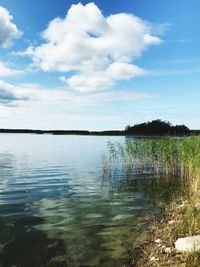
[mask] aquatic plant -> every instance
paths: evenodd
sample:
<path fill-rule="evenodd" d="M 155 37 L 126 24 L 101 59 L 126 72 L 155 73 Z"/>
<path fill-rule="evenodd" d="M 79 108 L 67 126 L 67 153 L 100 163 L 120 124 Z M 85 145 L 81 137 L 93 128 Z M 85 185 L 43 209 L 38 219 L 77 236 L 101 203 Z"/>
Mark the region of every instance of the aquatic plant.
<path fill-rule="evenodd" d="M 115 179 L 116 172 L 122 171 L 129 176 L 137 172 L 148 172 L 155 176 L 176 177 L 182 179 L 183 188 L 187 193 L 189 195 L 198 193 L 200 182 L 200 137 L 189 136 L 191 137 L 178 138 L 172 137 L 146 138 L 137 139 L 131 138 L 126 138 L 124 142 L 112 143 L 108 143 L 108 150 L 103 162 L 103 167 L 104 173 L 107 177 Z"/>

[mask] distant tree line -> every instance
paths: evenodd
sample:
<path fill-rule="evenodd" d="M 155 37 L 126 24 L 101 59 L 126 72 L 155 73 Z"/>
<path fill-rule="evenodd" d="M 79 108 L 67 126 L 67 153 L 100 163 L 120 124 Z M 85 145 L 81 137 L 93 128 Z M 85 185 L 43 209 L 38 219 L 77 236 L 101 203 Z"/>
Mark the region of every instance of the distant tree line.
<path fill-rule="evenodd" d="M 150 122 L 145 123 L 137 124 L 133 126 L 128 126 L 123 130 L 116 130 L 98 131 L 76 130 L 43 130 L 21 129 L 0 129 L 0 133 L 17 133 L 42 134 L 65 135 L 98 135 L 107 136 L 112 135 L 110 136 L 137 135 L 156 135 L 160 136 L 165 135 L 175 135 L 180 136 L 192 134 L 200 134 L 200 130 L 191 130 L 187 127 L 184 125 L 179 125 L 173 126 L 170 122 L 162 121 L 158 119 L 159 120 L 154 120 Z"/>
<path fill-rule="evenodd" d="M 143 123 L 134 125 L 135 126 L 127 126 L 125 129 L 125 134 L 128 135 L 161 135 L 159 136 L 168 135 L 175 135 L 179 136 L 188 135 L 190 134 L 190 129 L 184 125 L 178 125 L 174 126 L 169 122 L 163 121 L 159 119 L 158 120 L 154 120 L 150 122 Z"/>

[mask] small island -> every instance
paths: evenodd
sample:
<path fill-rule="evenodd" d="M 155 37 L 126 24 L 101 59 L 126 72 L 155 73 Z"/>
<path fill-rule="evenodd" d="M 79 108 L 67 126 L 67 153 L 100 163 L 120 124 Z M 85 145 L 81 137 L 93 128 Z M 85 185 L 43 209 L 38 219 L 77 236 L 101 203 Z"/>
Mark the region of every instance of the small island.
<path fill-rule="evenodd" d="M 154 135 L 160 136 L 167 135 L 175 135 L 179 136 L 184 135 L 189 135 L 191 132 L 189 128 L 184 125 L 178 125 L 174 126 L 169 122 L 163 121 L 159 119 L 158 120 L 154 120 L 150 122 L 145 123 L 137 124 L 133 126 L 127 126 L 125 130 L 125 134 L 130 135 L 145 135 L 149 136 Z"/>

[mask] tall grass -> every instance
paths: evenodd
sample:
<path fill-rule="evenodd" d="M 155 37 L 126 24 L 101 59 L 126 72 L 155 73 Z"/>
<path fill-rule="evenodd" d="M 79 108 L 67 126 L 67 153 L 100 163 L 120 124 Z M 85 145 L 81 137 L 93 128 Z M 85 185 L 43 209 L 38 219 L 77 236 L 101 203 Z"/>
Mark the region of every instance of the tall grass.
<path fill-rule="evenodd" d="M 124 142 L 112 143 L 108 143 L 108 150 L 103 162 L 103 168 L 104 172 L 111 177 L 115 176 L 116 172 L 120 170 L 124 172 L 128 175 L 138 171 L 148 172 L 156 175 L 170 177 L 177 177 L 181 178 L 183 182 L 182 184 L 184 189 L 188 195 L 195 195 L 199 194 L 200 178 L 200 137 L 195 137 L 175 138 L 173 137 L 163 137 L 159 138 L 149 138 L 135 139 L 127 138 Z"/>

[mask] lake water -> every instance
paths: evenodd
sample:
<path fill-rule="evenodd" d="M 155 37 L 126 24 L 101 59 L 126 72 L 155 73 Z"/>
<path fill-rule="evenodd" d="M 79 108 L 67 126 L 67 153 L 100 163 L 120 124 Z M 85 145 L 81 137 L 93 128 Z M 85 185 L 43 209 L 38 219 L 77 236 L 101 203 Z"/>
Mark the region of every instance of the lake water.
<path fill-rule="evenodd" d="M 26 135 L 20 134 L 0 134 L 0 267 L 46 267 L 79 267 L 83 266 L 114 267 L 122 267 L 130 257 L 130 248 L 145 237 L 145 229 L 153 215 L 157 216 L 161 215 L 161 206 L 170 199 L 171 194 L 175 187 L 173 181 L 157 177 L 153 177 L 147 173 L 136 173 L 127 179 L 120 173 L 114 180 L 107 180 L 102 178 L 102 159 L 106 149 L 108 141 L 123 141 L 126 137 L 80 136 Z"/>

